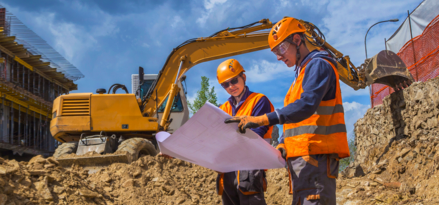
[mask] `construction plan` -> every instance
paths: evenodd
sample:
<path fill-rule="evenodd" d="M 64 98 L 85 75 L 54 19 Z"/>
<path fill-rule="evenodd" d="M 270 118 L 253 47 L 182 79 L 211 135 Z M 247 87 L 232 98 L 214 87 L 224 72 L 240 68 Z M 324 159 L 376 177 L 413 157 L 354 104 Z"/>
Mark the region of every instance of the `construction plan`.
<path fill-rule="evenodd" d="M 220 172 L 230 172 L 238 170 L 270 169 L 281 168 L 285 167 L 285 161 L 281 156 L 279 151 L 278 151 L 257 134 L 248 128 L 245 134 L 238 133 L 238 123 L 225 124 L 224 120 L 232 117 L 211 103 L 207 103 L 196 113 L 181 127 L 175 131 L 172 135 L 166 132 L 159 132 L 156 136 L 159 145 L 160 151 L 164 154 L 208 168 Z"/>

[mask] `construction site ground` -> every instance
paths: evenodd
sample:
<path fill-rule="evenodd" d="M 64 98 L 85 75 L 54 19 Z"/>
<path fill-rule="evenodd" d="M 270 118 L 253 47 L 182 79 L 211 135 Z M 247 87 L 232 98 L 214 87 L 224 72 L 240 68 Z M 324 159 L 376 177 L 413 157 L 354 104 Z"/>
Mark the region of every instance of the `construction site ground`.
<path fill-rule="evenodd" d="M 357 149 L 354 162 L 340 174 L 337 180 L 337 204 L 349 205 L 354 204 L 439 204 L 439 182 L 438 178 L 439 160 L 438 148 L 439 144 L 438 128 L 439 104 L 439 79 L 434 79 L 424 83 L 416 83 L 404 90 L 392 94 L 384 99 L 383 105 L 369 109 L 364 117 L 356 122 L 355 128 Z M 55 159 L 37 156 L 28 161 L 0 158 L 0 205 L 21 204 L 220 204 L 221 200 L 215 189 L 216 172 L 178 159 L 168 159 L 158 156 L 145 156 L 130 164 L 115 163 L 92 174 L 81 167 L 74 165 L 68 169 L 62 168 Z M 292 198 L 288 193 L 288 172 L 283 169 L 267 170 L 268 188 L 265 196 L 268 204 L 291 204 Z"/>

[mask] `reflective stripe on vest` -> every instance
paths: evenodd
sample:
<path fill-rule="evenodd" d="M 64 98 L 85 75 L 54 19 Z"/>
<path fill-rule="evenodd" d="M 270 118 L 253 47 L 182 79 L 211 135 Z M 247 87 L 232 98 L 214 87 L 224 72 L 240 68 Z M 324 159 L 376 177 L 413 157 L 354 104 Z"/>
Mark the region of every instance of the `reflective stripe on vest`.
<path fill-rule="evenodd" d="M 258 93 L 251 93 L 247 98 L 242 104 L 237 112 L 235 116 L 251 116 L 254 108 L 261 98 L 265 96 L 265 95 Z M 227 102 L 226 102 L 220 106 L 220 110 L 221 109 L 227 113 L 232 116 L 232 106 L 228 100 Z M 263 138 L 266 139 L 270 139 L 271 137 L 272 132 L 273 128 L 274 127 L 270 126 L 267 132 L 264 136 Z M 274 108 L 270 101 L 271 112 L 275 111 L 274 110 Z"/>
<path fill-rule="evenodd" d="M 325 101 L 321 101 L 318 108 L 312 116 L 298 123 L 289 123 L 283 125 L 285 148 L 287 152 L 287 158 L 294 157 L 321 154 L 328 154 L 337 153 L 340 158 L 349 157 L 349 149 L 347 141 L 346 128 L 344 118 L 344 112 L 340 88 L 338 71 L 332 63 L 325 59 L 322 59 L 327 61 L 330 64 L 334 71 L 336 76 L 336 90 L 335 99 Z M 291 86 L 284 100 L 284 106 L 299 100 L 303 91 L 302 85 L 308 61 L 301 70 L 295 81 Z"/>

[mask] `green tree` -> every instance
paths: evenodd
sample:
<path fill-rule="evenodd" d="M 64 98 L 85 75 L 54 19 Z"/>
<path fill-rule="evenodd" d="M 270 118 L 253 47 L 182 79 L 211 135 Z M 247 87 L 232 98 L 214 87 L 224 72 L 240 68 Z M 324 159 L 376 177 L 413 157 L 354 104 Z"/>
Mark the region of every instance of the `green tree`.
<path fill-rule="evenodd" d="M 351 138 L 348 142 L 350 153 L 350 157 L 344 158 L 340 160 L 339 169 L 340 172 L 344 170 L 345 168 L 349 166 L 350 163 L 354 161 L 354 157 L 356 150 L 355 142 L 354 138 Z"/>
<path fill-rule="evenodd" d="M 207 101 L 215 105 L 216 106 L 218 106 L 217 101 L 217 97 L 213 85 L 210 89 L 209 81 L 209 77 L 208 79 L 205 75 L 200 78 L 202 79 L 201 84 L 201 89 L 197 92 L 197 96 L 195 100 L 192 103 L 188 101 L 188 105 L 192 113 L 196 113 L 205 103 Z"/>

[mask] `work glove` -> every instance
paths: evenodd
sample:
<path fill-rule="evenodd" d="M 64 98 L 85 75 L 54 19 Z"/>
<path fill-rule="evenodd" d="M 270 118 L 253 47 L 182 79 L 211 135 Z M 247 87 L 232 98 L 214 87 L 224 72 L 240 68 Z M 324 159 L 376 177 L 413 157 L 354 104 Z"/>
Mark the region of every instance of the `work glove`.
<path fill-rule="evenodd" d="M 284 148 L 280 147 L 276 149 L 280 152 L 283 159 L 286 160 L 286 150 Z"/>
<path fill-rule="evenodd" d="M 269 121 L 267 115 L 263 115 L 261 116 L 237 116 L 227 119 L 224 121 L 226 124 L 231 123 L 238 123 L 239 131 L 241 133 L 245 133 L 245 129 L 250 128 L 257 128 L 257 127 L 269 125 Z"/>

